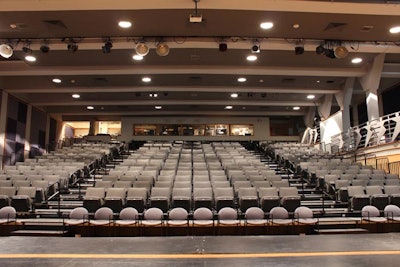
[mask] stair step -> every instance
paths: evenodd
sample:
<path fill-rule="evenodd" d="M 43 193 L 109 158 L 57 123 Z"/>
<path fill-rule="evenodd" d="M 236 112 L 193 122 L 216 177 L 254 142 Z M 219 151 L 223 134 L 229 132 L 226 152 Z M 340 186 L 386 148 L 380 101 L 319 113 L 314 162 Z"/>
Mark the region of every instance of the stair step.
<path fill-rule="evenodd" d="M 64 236 L 67 232 L 68 231 L 58 230 L 17 230 L 11 232 L 10 235 L 15 236 Z"/>
<path fill-rule="evenodd" d="M 340 229 L 316 229 L 315 232 L 319 234 L 364 234 L 369 232 L 368 230 L 361 228 L 354 228 L 344 229 L 338 228 Z"/>

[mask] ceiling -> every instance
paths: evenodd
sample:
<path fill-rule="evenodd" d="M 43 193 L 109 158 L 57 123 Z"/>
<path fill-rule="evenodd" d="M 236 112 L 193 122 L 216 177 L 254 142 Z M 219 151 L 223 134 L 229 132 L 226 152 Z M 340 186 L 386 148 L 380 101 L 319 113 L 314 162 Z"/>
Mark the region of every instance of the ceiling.
<path fill-rule="evenodd" d="M 0 9 L 0 43 L 10 43 L 14 48 L 13 56 L 8 59 L 0 57 L 0 88 L 37 108 L 66 120 L 118 120 L 123 116 L 302 116 L 316 105 L 322 105 L 326 95 L 336 94 L 342 89 L 348 77 L 360 78 L 367 73 L 374 59 L 378 54 L 385 53 L 385 62 L 381 77 L 381 91 L 400 83 L 400 34 L 389 34 L 389 27 L 400 26 L 400 6 L 398 1 L 367 1 L 221 0 L 202 0 L 198 2 L 198 14 L 202 15 L 202 23 L 189 23 L 189 15 L 196 13 L 194 0 L 113 1 L 97 0 L 81 1 L 78 7 L 73 1 L 49 0 L 3 0 Z M 315 53 L 316 47 L 328 40 L 327 49 L 343 45 L 350 51 L 344 59 L 334 59 Z M 132 60 L 136 44 L 143 40 L 151 49 L 141 62 Z M 353 103 L 365 100 L 365 94 L 356 78 L 353 94 Z M 155 47 L 161 40 L 166 42 L 170 48 L 169 55 L 161 57 L 156 54 Z M 37 60 L 31 63 L 24 60 L 25 54 L 21 49 L 28 44 Z M 245 60 L 254 44 L 260 45 L 260 53 L 253 54 L 259 58 L 253 62 Z M 101 47 L 108 38 L 113 44 L 111 53 L 103 54 Z M 117 26 L 120 20 L 130 20 L 133 24 L 131 28 L 123 29 Z M 267 30 L 261 29 L 259 24 L 266 21 L 274 22 L 274 28 Z M 67 51 L 67 45 L 75 41 L 79 48 L 76 52 Z M 49 53 L 42 53 L 39 49 L 46 39 L 50 49 Z M 305 51 L 300 56 L 294 53 L 295 46 L 303 46 Z M 219 51 L 219 43 L 227 43 L 227 52 Z M 359 64 L 350 63 L 355 56 L 364 60 Z M 141 80 L 144 76 L 152 78 L 147 84 Z M 246 77 L 246 82 L 237 82 L 238 77 Z M 306 99 L 309 94 L 315 94 L 315 100 Z M 238 93 L 238 98 L 231 98 L 230 93 Z M 73 93 L 81 95 L 79 99 L 72 98 Z M 61 79 L 61 83 L 51 82 L 55 78 Z M 292 110 L 296 105 L 300 110 Z"/>

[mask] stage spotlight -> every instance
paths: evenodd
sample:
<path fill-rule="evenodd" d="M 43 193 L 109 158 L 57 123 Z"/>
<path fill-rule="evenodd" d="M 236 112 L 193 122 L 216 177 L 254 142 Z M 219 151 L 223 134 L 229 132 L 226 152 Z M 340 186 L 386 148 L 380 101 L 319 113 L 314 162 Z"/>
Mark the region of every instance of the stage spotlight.
<path fill-rule="evenodd" d="M 296 46 L 295 49 L 295 55 L 300 55 L 304 53 L 304 47 L 302 46 Z"/>
<path fill-rule="evenodd" d="M 149 47 L 143 42 L 139 42 L 136 46 L 135 48 L 136 52 L 136 54 L 142 56 L 146 56 L 149 52 Z"/>
<path fill-rule="evenodd" d="M 334 59 L 336 58 L 335 53 L 333 49 L 325 49 L 324 53 L 326 57 L 333 59 Z"/>
<path fill-rule="evenodd" d="M 253 44 L 253 46 L 251 48 L 251 52 L 254 53 L 260 53 L 260 45 L 258 44 Z"/>
<path fill-rule="evenodd" d="M 13 54 L 13 49 L 10 45 L 6 44 L 1 44 L 0 47 L 0 56 L 2 56 L 4 58 L 10 58 Z"/>
<path fill-rule="evenodd" d="M 170 51 L 169 47 L 166 43 L 162 42 L 161 42 L 157 45 L 156 50 L 157 55 L 162 56 L 166 56 L 168 55 Z"/>
<path fill-rule="evenodd" d="M 339 46 L 335 48 L 334 53 L 335 57 L 341 59 L 345 58 L 348 54 L 348 51 L 346 47 L 342 46 Z"/>
<path fill-rule="evenodd" d="M 219 51 L 222 52 L 226 52 L 228 47 L 227 48 L 227 44 L 225 43 L 220 43 L 219 46 Z"/>
<path fill-rule="evenodd" d="M 44 44 L 40 47 L 40 51 L 43 53 L 48 53 L 50 50 L 49 46 L 46 44 Z"/>
<path fill-rule="evenodd" d="M 77 51 L 78 50 L 78 46 L 75 42 L 71 42 L 67 45 L 67 49 L 68 51 L 73 53 Z"/>
<path fill-rule="evenodd" d="M 107 54 L 111 52 L 111 47 L 112 49 L 113 45 L 111 41 L 106 41 L 104 45 L 103 47 L 102 45 L 102 52 L 105 54 Z"/>
<path fill-rule="evenodd" d="M 316 47 L 316 53 L 319 55 L 323 54 L 325 51 L 325 49 L 323 45 L 320 45 Z"/>

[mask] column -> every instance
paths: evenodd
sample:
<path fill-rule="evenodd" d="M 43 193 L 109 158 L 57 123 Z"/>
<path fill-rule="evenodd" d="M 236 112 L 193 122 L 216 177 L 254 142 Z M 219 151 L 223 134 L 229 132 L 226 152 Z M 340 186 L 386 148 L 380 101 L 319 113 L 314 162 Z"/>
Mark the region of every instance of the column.
<path fill-rule="evenodd" d="M 30 141 L 31 143 L 31 134 L 32 116 L 32 107 L 31 105 L 27 105 L 27 114 L 26 121 L 25 138 L 25 142 L 24 159 L 25 159 L 29 158 L 29 154 L 31 146 Z"/>
<path fill-rule="evenodd" d="M 380 116 L 380 111 L 377 91 L 379 88 L 385 57 L 385 54 L 378 54 L 374 59 L 373 63 L 366 74 L 360 78 L 360 83 L 362 87 L 366 94 L 366 100 L 368 116 L 368 120 L 370 121 L 378 119 Z"/>
<path fill-rule="evenodd" d="M 347 79 L 343 89 L 338 93 L 334 95 L 339 105 L 342 112 L 342 126 L 343 132 L 345 132 L 351 127 L 350 116 L 350 108 L 352 97 L 353 89 L 355 81 L 355 78 L 352 77 Z"/>
<path fill-rule="evenodd" d="M 8 93 L 7 93 L 3 91 L 0 93 L 2 94 L 1 99 L 0 121 L 0 153 L 1 157 L 0 164 L 0 169 L 4 168 L 3 167 L 3 160 L 5 144 L 6 132 L 7 112 L 8 97 Z"/>
<path fill-rule="evenodd" d="M 319 107 L 319 112 L 322 118 L 325 119 L 329 117 L 330 116 L 332 104 L 333 96 L 332 94 L 326 94 L 324 100 L 324 101 Z"/>

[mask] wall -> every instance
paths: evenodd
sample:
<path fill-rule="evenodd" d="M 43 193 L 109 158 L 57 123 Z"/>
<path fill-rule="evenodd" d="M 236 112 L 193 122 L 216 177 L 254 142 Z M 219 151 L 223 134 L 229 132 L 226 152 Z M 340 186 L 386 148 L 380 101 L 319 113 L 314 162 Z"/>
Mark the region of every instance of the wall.
<path fill-rule="evenodd" d="M 251 140 L 287 140 L 287 137 L 274 136 L 272 139 L 270 135 L 269 117 L 144 117 L 123 117 L 121 120 L 121 136 L 117 139 L 119 140 L 128 142 L 132 140 L 142 141 L 145 140 L 167 140 L 165 141 L 174 140 L 206 140 L 215 141 L 244 140 L 242 141 Z M 253 124 L 254 130 L 254 136 L 177 136 L 133 136 L 133 128 L 135 124 Z M 298 141 L 299 137 L 291 137 Z"/>
<path fill-rule="evenodd" d="M 41 154 L 40 153 L 44 152 L 46 144 L 46 131 L 47 117 L 46 113 L 43 112 L 35 108 L 32 108 L 31 127 L 30 140 L 30 148 L 29 148 L 31 151 L 30 156 L 32 157 L 36 155 L 35 153 Z"/>
<path fill-rule="evenodd" d="M 331 137 L 340 133 L 343 132 L 342 113 L 343 112 L 339 111 L 320 123 L 321 135 L 321 142 L 325 143 L 326 144 L 330 144 L 331 142 Z"/>

